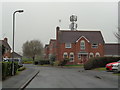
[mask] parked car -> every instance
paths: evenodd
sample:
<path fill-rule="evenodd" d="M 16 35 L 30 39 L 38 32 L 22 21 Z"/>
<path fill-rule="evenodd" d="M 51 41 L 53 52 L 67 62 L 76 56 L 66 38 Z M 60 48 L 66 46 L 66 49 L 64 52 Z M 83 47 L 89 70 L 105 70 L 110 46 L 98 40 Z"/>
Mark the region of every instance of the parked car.
<path fill-rule="evenodd" d="M 4 58 L 3 61 L 6 62 L 10 62 L 15 61 L 13 62 L 18 62 L 18 67 L 22 67 L 23 66 L 22 61 L 21 59 L 17 58 L 11 59 L 13 58 Z"/>
<path fill-rule="evenodd" d="M 106 64 L 106 70 L 108 71 L 112 71 L 112 65 L 118 63 L 120 63 L 120 59 L 119 61 Z"/>
<path fill-rule="evenodd" d="M 117 63 L 112 65 L 112 70 L 115 72 L 120 72 L 120 63 Z"/>

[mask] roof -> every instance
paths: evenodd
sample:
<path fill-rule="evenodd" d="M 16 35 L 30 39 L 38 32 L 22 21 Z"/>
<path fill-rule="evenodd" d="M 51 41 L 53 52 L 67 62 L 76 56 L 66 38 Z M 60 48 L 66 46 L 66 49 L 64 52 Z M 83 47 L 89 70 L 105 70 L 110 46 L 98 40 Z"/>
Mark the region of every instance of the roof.
<path fill-rule="evenodd" d="M 119 53 L 120 49 L 119 46 L 120 48 L 120 44 L 108 43 L 104 45 L 106 46 L 104 48 L 105 52 L 105 55 L 120 55 L 120 51 Z"/>
<path fill-rule="evenodd" d="M 45 44 L 45 47 L 43 48 L 48 48 L 49 46 L 49 44 Z"/>
<path fill-rule="evenodd" d="M 91 42 L 89 43 L 102 43 L 103 45 L 104 41 L 103 37 L 100 31 L 72 31 L 68 30 L 70 31 L 66 30 L 68 31 L 60 30 L 58 32 L 58 42 L 61 43 L 74 43 L 82 36 L 83 36 Z"/>
<path fill-rule="evenodd" d="M 15 52 L 10 53 L 15 57 L 13 58 L 22 58 L 22 56 Z"/>
<path fill-rule="evenodd" d="M 11 48 L 9 44 L 5 41 L 4 40 L 0 40 L 0 44 L 7 48 L 11 50 Z"/>

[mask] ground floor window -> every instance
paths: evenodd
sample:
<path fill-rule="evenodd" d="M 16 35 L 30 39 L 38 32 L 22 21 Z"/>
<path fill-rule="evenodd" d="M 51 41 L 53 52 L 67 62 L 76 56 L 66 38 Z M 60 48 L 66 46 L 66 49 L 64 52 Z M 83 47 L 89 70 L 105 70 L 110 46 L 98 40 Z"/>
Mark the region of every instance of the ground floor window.
<path fill-rule="evenodd" d="M 95 56 L 93 55 L 95 54 L 91 53 L 89 54 L 89 58 L 91 58 Z"/>
<path fill-rule="evenodd" d="M 65 52 L 64 51 L 63 58 L 68 58 L 68 54 L 69 53 Z"/>
<path fill-rule="evenodd" d="M 81 54 L 79 52 L 78 54 L 78 60 L 82 59 L 81 58 Z"/>
<path fill-rule="evenodd" d="M 69 58 L 71 63 L 72 62 L 74 61 L 74 54 L 75 53 L 71 52 Z"/>
<path fill-rule="evenodd" d="M 98 57 L 100 57 L 100 53 L 97 52 L 95 56 Z"/>

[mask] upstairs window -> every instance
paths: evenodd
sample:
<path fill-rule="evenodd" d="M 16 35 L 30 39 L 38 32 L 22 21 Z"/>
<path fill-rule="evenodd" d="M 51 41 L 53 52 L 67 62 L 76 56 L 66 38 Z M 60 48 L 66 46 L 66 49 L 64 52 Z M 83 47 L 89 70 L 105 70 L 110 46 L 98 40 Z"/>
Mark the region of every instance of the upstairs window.
<path fill-rule="evenodd" d="M 92 48 L 98 48 L 98 44 L 94 44 L 96 43 L 92 44 Z"/>
<path fill-rule="evenodd" d="M 71 48 L 71 43 L 65 43 L 65 48 Z"/>
<path fill-rule="evenodd" d="M 80 47 L 82 51 L 83 50 L 85 49 L 85 41 L 83 39 L 80 43 Z"/>

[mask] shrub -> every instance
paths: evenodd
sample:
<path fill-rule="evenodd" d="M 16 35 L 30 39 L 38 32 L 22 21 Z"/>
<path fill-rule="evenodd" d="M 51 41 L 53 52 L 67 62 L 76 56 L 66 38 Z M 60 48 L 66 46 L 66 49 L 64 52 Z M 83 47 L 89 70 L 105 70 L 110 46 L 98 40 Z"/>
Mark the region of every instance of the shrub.
<path fill-rule="evenodd" d="M 54 66 L 58 66 L 60 64 L 60 60 L 59 62 L 58 60 L 54 62 Z"/>
<path fill-rule="evenodd" d="M 66 58 L 62 61 L 61 60 L 59 66 L 65 66 L 69 60 L 70 59 Z"/>
<path fill-rule="evenodd" d="M 33 61 L 25 61 L 21 62 L 24 64 L 33 64 Z"/>
<path fill-rule="evenodd" d="M 26 69 L 25 67 L 21 67 L 18 69 L 18 71 L 22 71 Z"/>
<path fill-rule="evenodd" d="M 39 60 L 41 61 L 36 61 L 36 63 L 42 65 L 46 64 L 50 64 L 50 61 L 48 60 Z"/>
<path fill-rule="evenodd" d="M 4 80 L 7 76 L 11 76 L 12 74 L 12 62 L 2 62 L 2 79 Z M 14 62 L 14 74 L 16 74 L 18 67 L 18 63 L 16 62 Z"/>
<path fill-rule="evenodd" d="M 87 61 L 84 65 L 84 69 L 87 70 L 88 70 L 100 67 L 106 67 L 104 66 L 108 63 L 115 62 L 119 60 L 120 60 L 120 57 L 95 57 L 97 58 L 92 58 Z"/>

